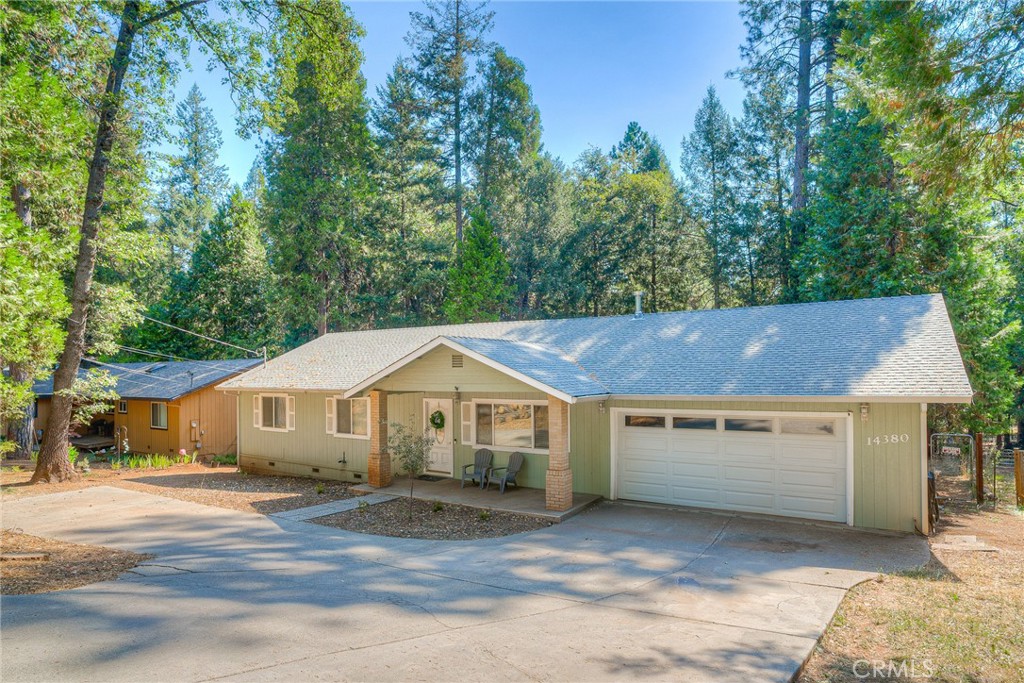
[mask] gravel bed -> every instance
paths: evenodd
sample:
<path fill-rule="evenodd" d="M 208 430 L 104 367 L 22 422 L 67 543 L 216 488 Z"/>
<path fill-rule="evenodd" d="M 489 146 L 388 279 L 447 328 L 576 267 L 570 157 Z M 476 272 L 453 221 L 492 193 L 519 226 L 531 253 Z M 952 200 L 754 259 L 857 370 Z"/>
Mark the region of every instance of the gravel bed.
<path fill-rule="evenodd" d="M 367 506 L 363 508 L 309 520 L 317 524 L 361 533 L 395 537 L 437 540 L 470 540 L 505 536 L 549 527 L 552 523 L 533 516 L 475 508 L 453 504 L 444 504 L 421 500 L 413 500 L 413 517 L 409 517 L 409 500 L 400 498 L 393 501 Z"/>
<path fill-rule="evenodd" d="M 29 594 L 71 589 L 93 583 L 115 579 L 121 574 L 130 570 L 139 564 L 154 557 L 104 547 L 61 542 L 57 540 L 38 537 L 11 530 L 0 530 L 0 548 L 3 554 L 24 553 L 46 553 L 49 559 L 31 560 L 11 560 L 0 562 L 0 595 Z"/>
<path fill-rule="evenodd" d="M 160 470 L 111 470 L 108 465 L 96 464 L 91 473 L 82 475 L 78 480 L 60 483 L 31 485 L 27 483 L 32 473 L 29 467 L 20 472 L 7 471 L 0 474 L 2 500 L 107 485 L 213 506 L 262 514 L 269 514 L 343 499 L 351 497 L 348 483 L 282 476 L 247 475 L 232 468 L 213 468 L 200 464 L 175 466 Z"/>

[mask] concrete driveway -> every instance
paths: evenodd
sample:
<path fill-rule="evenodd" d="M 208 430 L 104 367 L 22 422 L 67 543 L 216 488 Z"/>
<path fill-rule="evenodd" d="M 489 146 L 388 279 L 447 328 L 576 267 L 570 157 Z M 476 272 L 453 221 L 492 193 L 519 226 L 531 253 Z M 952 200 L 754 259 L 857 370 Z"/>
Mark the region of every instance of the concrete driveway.
<path fill-rule="evenodd" d="M 923 539 L 707 513 L 606 503 L 549 529 L 492 540 L 465 542 L 416 541 L 354 534 L 300 522 L 289 522 L 109 487 L 100 487 L 3 503 L 3 526 L 34 534 L 155 554 L 157 558 L 118 580 L 58 593 L 3 597 L 0 676 L 4 681 L 411 680 L 586 680 L 788 681 L 805 659 L 848 588 L 883 569 L 921 565 L 929 555 Z"/>

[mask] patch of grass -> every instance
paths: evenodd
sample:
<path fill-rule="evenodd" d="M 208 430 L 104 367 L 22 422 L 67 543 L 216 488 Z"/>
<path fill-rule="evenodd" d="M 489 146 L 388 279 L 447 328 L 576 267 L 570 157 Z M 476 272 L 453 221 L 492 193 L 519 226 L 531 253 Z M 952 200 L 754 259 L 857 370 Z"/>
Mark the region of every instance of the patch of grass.
<path fill-rule="evenodd" d="M 220 455 L 217 455 L 212 458 L 210 462 L 222 465 L 237 465 L 237 456 L 234 454 L 224 454 Z"/>
<path fill-rule="evenodd" d="M 481 521 L 487 521 L 491 519 L 491 514 L 489 510 L 481 510 L 478 516 Z"/>
<path fill-rule="evenodd" d="M 315 489 L 316 494 L 321 496 L 324 492 L 325 488 L 323 483 L 317 483 Z"/>
<path fill-rule="evenodd" d="M 23 468 L 19 465 L 13 465 L 15 466 L 4 467 L 0 468 L 0 471 L 5 472 L 13 473 L 22 472 Z"/>
<path fill-rule="evenodd" d="M 444 509 L 444 504 L 440 501 L 435 501 L 431 510 L 435 513 L 442 512 Z"/>

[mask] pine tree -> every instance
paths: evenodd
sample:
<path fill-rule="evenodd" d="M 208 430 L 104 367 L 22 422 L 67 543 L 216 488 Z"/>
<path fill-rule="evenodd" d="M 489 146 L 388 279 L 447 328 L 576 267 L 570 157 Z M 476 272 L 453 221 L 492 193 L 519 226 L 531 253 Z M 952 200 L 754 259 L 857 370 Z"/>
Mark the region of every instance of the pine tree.
<path fill-rule="evenodd" d="M 177 106 L 173 120 L 178 132 L 170 137 L 170 142 L 180 150 L 166 157 L 164 175 L 160 182 L 157 231 L 167 250 L 168 266 L 165 272 L 172 273 L 186 267 L 197 241 L 212 219 L 217 206 L 224 197 L 228 188 L 226 167 L 219 163 L 219 151 L 222 145 L 222 137 L 212 111 L 204 105 L 205 99 L 195 83 L 183 100 Z"/>
<path fill-rule="evenodd" d="M 466 148 L 474 170 L 477 195 L 482 205 L 491 215 L 500 205 L 502 200 L 522 178 L 524 165 L 535 157 L 540 147 L 541 128 L 539 111 L 533 101 L 531 89 L 525 80 L 525 68 L 522 62 L 508 55 L 503 48 L 497 47 L 480 67 L 481 87 L 469 97 L 469 104 L 473 117 L 473 123 L 466 140 Z"/>
<path fill-rule="evenodd" d="M 188 321 L 189 329 L 253 350 L 272 343 L 281 337 L 275 319 L 275 280 L 269 266 L 266 248 L 261 236 L 254 203 L 244 197 L 237 187 L 218 210 L 208 230 L 203 233 L 193 253 L 188 271 L 177 276 L 178 285 L 173 302 L 173 318 Z M 222 356 L 231 350 L 195 337 L 187 337 L 192 348 L 184 357 L 200 358 Z"/>
<path fill-rule="evenodd" d="M 866 110 L 838 111 L 822 138 L 822 160 L 812 175 L 817 191 L 808 209 L 810 229 L 798 263 L 803 276 L 802 296 L 813 301 L 943 292 L 975 392 L 974 403 L 968 407 L 942 406 L 934 416 L 944 427 L 975 430 L 1006 424 L 1016 383 L 1007 348 L 1014 338 L 1006 333 L 1003 302 L 1013 282 L 987 243 L 996 239 L 988 207 L 968 194 L 956 194 L 936 203 L 902 174 L 898 165 L 884 149 L 886 131 L 882 125 L 867 120 Z"/>
<path fill-rule="evenodd" d="M 280 107 L 275 123 L 277 132 L 267 160 L 267 231 L 271 241 L 271 258 L 284 302 L 283 314 L 294 343 L 313 334 L 321 337 L 333 326 L 348 327 L 368 323 L 364 305 L 372 279 L 367 257 L 374 239 L 362 207 L 369 188 L 368 168 L 370 140 L 366 120 L 365 85 L 359 70 L 363 56 L 355 42 L 362 31 L 348 11 L 330 0 L 322 0 L 316 5 L 322 14 L 322 25 L 312 25 L 299 16 L 290 30 L 279 69 Z M 331 35 L 332 45 L 326 50 L 318 36 Z"/>
<path fill-rule="evenodd" d="M 411 12 L 412 29 L 406 40 L 412 49 L 418 86 L 427 105 L 430 130 L 433 137 L 443 149 L 444 167 L 453 175 L 452 186 L 457 243 L 461 243 L 463 235 L 465 141 L 470 124 L 468 104 L 473 78 L 471 68 L 474 59 L 487 52 L 485 37 L 492 25 L 493 15 L 485 3 L 473 3 L 462 0 L 426 0 L 426 12 Z"/>
<path fill-rule="evenodd" d="M 658 141 L 634 121 L 629 123 L 622 141 L 612 148 L 611 157 L 618 162 L 626 173 L 639 173 L 660 171 L 671 175 L 671 169 L 663 148 Z"/>
<path fill-rule="evenodd" d="M 500 244 L 486 215 L 480 210 L 473 212 L 471 221 L 460 249 L 456 250 L 454 261 L 448 275 L 448 288 L 444 310 L 449 322 L 456 323 L 494 321 L 501 319 L 507 312 L 512 293 L 508 283 L 509 266 Z"/>
<path fill-rule="evenodd" d="M 376 152 L 374 156 L 374 174 L 378 191 L 371 213 L 385 242 L 374 268 L 379 289 L 388 295 L 389 307 L 388 320 L 397 325 L 422 324 L 436 320 L 441 314 L 443 287 L 447 271 L 452 222 L 439 216 L 437 199 L 443 189 L 444 175 L 440 163 L 440 149 L 432 140 L 427 127 L 425 102 L 421 99 L 410 64 L 405 59 L 398 59 L 384 84 L 379 86 L 371 114 Z"/>
<path fill-rule="evenodd" d="M 709 270 L 707 274 L 712 290 L 712 306 L 718 309 L 731 301 L 732 273 L 737 257 L 737 237 L 738 206 L 735 192 L 737 179 L 738 143 L 733 124 L 712 86 L 708 91 L 695 117 L 694 129 L 683 147 L 682 163 L 685 177 L 687 198 L 692 206 L 704 235 L 709 253 Z"/>

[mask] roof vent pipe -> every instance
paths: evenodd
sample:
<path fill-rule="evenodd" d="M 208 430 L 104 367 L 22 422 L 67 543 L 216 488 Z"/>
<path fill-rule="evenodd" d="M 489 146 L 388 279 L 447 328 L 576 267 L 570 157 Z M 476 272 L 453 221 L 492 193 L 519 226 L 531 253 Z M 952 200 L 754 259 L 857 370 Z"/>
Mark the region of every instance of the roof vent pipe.
<path fill-rule="evenodd" d="M 643 317 L 643 313 L 642 300 L 644 292 L 640 291 L 634 291 L 635 302 L 635 306 L 634 319 L 638 319 Z"/>

